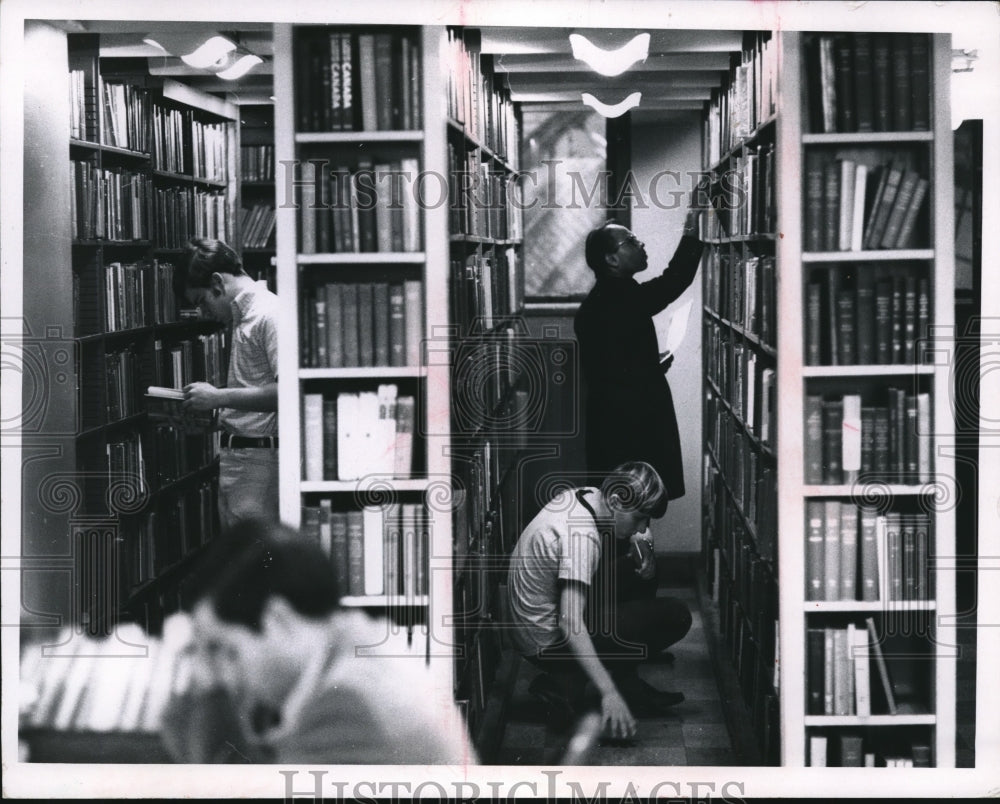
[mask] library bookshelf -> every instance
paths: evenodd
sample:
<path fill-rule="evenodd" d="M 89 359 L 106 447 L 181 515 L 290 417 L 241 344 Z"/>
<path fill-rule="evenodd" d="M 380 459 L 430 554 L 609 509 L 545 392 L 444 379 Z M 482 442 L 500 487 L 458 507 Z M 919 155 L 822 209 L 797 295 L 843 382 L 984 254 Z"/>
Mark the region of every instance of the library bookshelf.
<path fill-rule="evenodd" d="M 47 386 L 43 415 L 28 440 L 22 480 L 25 500 L 24 558 L 40 568 L 22 575 L 22 642 L 36 659 L 36 636 L 48 637 L 46 675 L 57 676 L 72 664 L 76 681 L 87 678 L 74 658 L 95 645 L 132 656 L 140 644 L 126 645 L 120 637 L 128 629 L 156 642 L 168 615 L 180 607 L 181 583 L 196 556 L 217 531 L 216 505 L 217 451 L 213 433 L 151 415 L 144 395 L 149 385 L 179 387 L 198 379 L 225 384 L 225 335 L 216 325 L 187 316 L 175 282 L 182 244 L 192 235 L 232 238 L 235 191 L 235 109 L 230 104 L 169 79 L 155 79 L 143 71 L 127 72 L 102 56 L 99 34 L 66 34 L 40 22 L 25 29 L 45 68 L 26 77 L 24 323 L 29 332 L 41 332 L 37 356 Z M 60 762 L 157 756 L 155 735 L 146 742 L 102 711 L 83 721 L 53 679 L 45 681 L 60 706 L 31 714 L 20 735 L 31 747 L 33 759 L 60 755 Z M 97 729 L 111 738 L 99 748 L 89 735 Z M 116 663 L 90 661 L 94 674 Z"/>
<path fill-rule="evenodd" d="M 497 747 L 504 696 L 490 694 L 501 673 L 503 605 L 500 591 L 512 542 L 519 530 L 516 512 L 517 459 L 524 447 L 524 433 L 518 431 L 526 401 L 518 343 L 524 340 L 520 211 L 516 204 L 520 117 L 510 97 L 505 75 L 493 69 L 492 55 L 481 53 L 479 30 L 468 28 L 448 28 L 442 39 L 447 68 L 447 155 L 453 198 L 449 220 L 449 275 L 453 364 L 451 414 L 453 481 L 461 499 L 454 512 L 454 551 L 455 695 L 482 758 L 488 761 Z"/>
<path fill-rule="evenodd" d="M 802 664 L 780 676 L 784 765 L 902 765 L 954 767 L 956 655 L 943 629 L 955 614 L 955 573 L 935 565 L 935 557 L 954 555 L 954 463 L 941 438 L 953 431 L 945 351 L 953 316 L 953 165 L 949 109 L 950 39 L 946 34 L 781 34 L 783 100 L 777 114 L 777 182 L 781 238 L 776 245 L 780 281 L 777 304 L 780 327 L 777 416 L 780 421 L 778 488 L 780 643 L 782 657 L 802 657 Z"/>
<path fill-rule="evenodd" d="M 704 153 L 712 205 L 703 223 L 706 252 L 703 262 L 704 399 L 705 557 L 712 581 L 713 598 L 719 609 L 719 625 L 760 750 L 759 762 L 777 765 L 780 751 L 779 680 L 776 672 L 779 556 L 776 515 L 778 466 L 776 401 L 778 334 L 775 299 L 777 210 L 775 199 L 777 42 L 769 33 L 745 33 L 742 52 L 732 55 L 730 69 L 719 90 L 713 92 L 704 126 Z"/>
<path fill-rule="evenodd" d="M 275 179 L 274 106 L 269 103 L 239 105 L 240 127 L 239 162 L 238 241 L 245 271 L 258 280 L 265 280 L 273 293 L 276 288 L 275 214 L 277 199 Z"/>
<path fill-rule="evenodd" d="M 214 509 L 216 464 L 214 438 L 209 432 L 191 434 L 147 415 L 143 396 L 148 385 L 180 387 L 199 378 L 223 382 L 225 343 L 217 325 L 185 317 L 175 285 L 176 263 L 183 241 L 197 234 L 228 239 L 232 233 L 235 145 L 233 106 L 172 80 L 155 80 L 143 73 L 115 73 L 111 62 L 101 60 L 99 35 L 69 35 L 53 46 L 67 50 L 65 83 L 71 86 L 69 107 L 57 103 L 50 115 L 34 108 L 31 125 L 50 126 L 61 134 L 70 169 L 55 185 L 31 182 L 26 187 L 26 231 L 46 231 L 51 241 L 69 244 L 69 260 L 49 259 L 27 267 L 35 277 L 25 298 L 26 320 L 47 330 L 57 327 L 67 339 L 74 358 L 59 369 L 73 390 L 59 407 L 48 409 L 54 429 L 38 433 L 74 439 L 66 469 L 71 473 L 70 548 L 79 573 L 70 617 L 84 633 L 106 635 L 119 619 L 135 620 L 155 632 L 176 603 L 177 584 L 185 564 L 216 531 Z M 31 195 L 48 192 L 52 185 L 67 202 L 53 215 Z M 32 158 L 47 158 L 43 139 Z M 52 515 L 59 500 L 41 504 Z M 65 293 L 49 294 L 66 283 Z M 31 221 L 37 209 L 44 219 Z"/>
<path fill-rule="evenodd" d="M 278 205 L 278 292 L 296 300 L 292 330 L 307 334 L 297 343 L 288 337 L 279 344 L 282 520 L 330 541 L 331 549 L 346 549 L 343 604 L 377 610 L 425 639 L 427 658 L 439 664 L 440 694 L 461 704 L 476 738 L 500 649 L 498 635 L 488 632 L 498 577 L 500 498 L 496 491 L 510 467 L 512 437 L 502 447 L 492 435 L 495 420 L 508 421 L 517 399 L 508 355 L 513 317 L 519 310 L 520 223 L 506 196 L 517 166 L 517 119 L 506 91 L 478 50 L 476 32 L 440 27 L 275 27 L 276 164 L 295 165 L 300 209 Z M 350 458 L 379 451 L 359 449 L 339 432 L 353 415 L 353 396 L 368 411 L 396 407 L 411 457 L 393 470 Z M 404 177 L 396 220 L 380 209 L 383 171 Z M 427 202 L 410 209 L 417 175 L 446 178 L 443 190 L 426 184 Z M 307 73 L 319 77 L 321 96 L 341 99 L 316 115 Z M 364 190 L 375 196 L 375 232 L 360 201 Z M 393 95 L 373 112 L 371 101 Z M 489 355 L 486 374 L 477 359 Z M 449 191 L 463 179 L 462 194 Z M 279 172 L 281 187 L 294 186 Z"/>
<path fill-rule="evenodd" d="M 296 204 L 277 204 L 277 292 L 288 301 L 286 333 L 301 333 L 279 340 L 279 413 L 282 522 L 301 528 L 338 555 L 345 604 L 388 616 L 439 667 L 437 696 L 452 702 L 450 635 L 445 631 L 451 610 L 451 498 L 448 416 L 450 379 L 447 358 L 447 205 L 417 205 L 418 174 L 446 176 L 445 133 L 437 105 L 444 92 L 437 31 L 416 27 L 275 26 L 275 153 L 278 188 L 296 187 Z"/>

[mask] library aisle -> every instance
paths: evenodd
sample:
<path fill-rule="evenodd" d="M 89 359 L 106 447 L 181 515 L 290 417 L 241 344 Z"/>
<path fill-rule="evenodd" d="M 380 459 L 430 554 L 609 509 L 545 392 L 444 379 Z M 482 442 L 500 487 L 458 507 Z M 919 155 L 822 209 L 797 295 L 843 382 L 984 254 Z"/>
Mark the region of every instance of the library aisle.
<path fill-rule="evenodd" d="M 673 662 L 649 662 L 639 672 L 647 682 L 660 689 L 683 692 L 687 699 L 666 717 L 640 718 L 636 737 L 628 741 L 601 738 L 583 761 L 589 766 L 732 766 L 746 764 L 746 760 L 738 754 L 726 723 L 723 698 L 712 665 L 709 638 L 705 626 L 705 616 L 713 617 L 711 608 L 703 614 L 702 604 L 711 605 L 699 597 L 698 589 L 692 581 L 670 580 L 657 591 L 659 595 L 680 598 L 692 612 L 692 626 L 686 637 L 672 647 Z M 522 660 L 509 706 L 504 737 L 497 755 L 497 765 L 552 765 L 560 762 L 572 732 L 559 733 L 545 723 L 544 708 L 528 691 L 530 683 L 538 671 L 528 662 Z"/>

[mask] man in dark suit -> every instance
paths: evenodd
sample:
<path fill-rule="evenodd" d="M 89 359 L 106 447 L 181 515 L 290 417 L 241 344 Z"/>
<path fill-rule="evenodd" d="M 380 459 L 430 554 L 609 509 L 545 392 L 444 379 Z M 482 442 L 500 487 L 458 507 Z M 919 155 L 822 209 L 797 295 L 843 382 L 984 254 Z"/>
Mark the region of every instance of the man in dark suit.
<path fill-rule="evenodd" d="M 597 281 L 575 316 L 575 330 L 580 349 L 584 388 L 587 467 L 591 482 L 599 484 L 612 468 L 627 461 L 645 461 L 653 466 L 665 484 L 668 500 L 683 496 L 685 489 L 680 438 L 672 396 L 665 372 L 670 363 L 662 364 L 652 317 L 674 301 L 693 283 L 704 247 L 698 237 L 700 193 L 704 187 L 695 188 L 680 242 L 669 264 L 659 276 L 639 285 L 633 277 L 648 267 L 645 245 L 627 228 L 610 220 L 589 234 L 584 248 L 587 262 Z M 627 556 L 628 545 L 607 541 L 600 576 L 592 586 L 591 606 L 655 597 L 657 584 L 655 562 Z M 652 541 L 646 541 L 647 553 L 652 555 Z"/>
<path fill-rule="evenodd" d="M 693 283 L 703 248 L 697 236 L 698 211 L 693 208 L 688 214 L 680 244 L 663 274 L 640 285 L 632 277 L 647 268 L 647 256 L 644 246 L 629 229 L 611 221 L 592 231 L 586 240 L 586 259 L 598 280 L 576 313 L 575 330 L 580 347 L 585 391 L 587 468 L 598 479 L 626 460 L 642 460 L 652 464 L 663 480 L 670 500 L 683 496 L 685 490 L 679 432 L 671 393 L 661 361 L 652 317 L 678 298 Z"/>

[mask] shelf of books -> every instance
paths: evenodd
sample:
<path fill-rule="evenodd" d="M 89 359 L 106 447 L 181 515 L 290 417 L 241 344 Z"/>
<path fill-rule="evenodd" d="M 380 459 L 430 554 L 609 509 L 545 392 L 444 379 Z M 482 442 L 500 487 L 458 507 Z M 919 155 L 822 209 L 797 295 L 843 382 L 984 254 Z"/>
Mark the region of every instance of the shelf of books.
<path fill-rule="evenodd" d="M 278 288 L 289 300 L 286 332 L 299 334 L 279 341 L 279 409 L 282 520 L 318 540 L 336 567 L 344 605 L 378 611 L 425 643 L 428 657 L 450 654 L 448 635 L 438 632 L 451 608 L 448 584 L 451 546 L 448 407 L 449 367 L 434 342 L 447 343 L 447 206 L 421 202 L 427 192 L 439 193 L 445 172 L 443 131 L 427 126 L 429 100 L 443 95 L 438 59 L 425 56 L 437 43 L 430 31 L 414 27 L 276 26 L 275 31 L 275 155 L 281 189 L 294 188 L 294 205 L 280 203 L 276 212 Z M 450 698 L 450 674 L 444 674 L 441 692 Z"/>
<path fill-rule="evenodd" d="M 197 379 L 224 385 L 225 337 L 215 324 L 197 321 L 177 295 L 175 258 L 190 236 L 229 238 L 232 233 L 234 121 L 233 107 L 171 80 L 154 82 L 145 74 L 115 74 L 101 58 L 97 36 L 69 36 L 70 127 L 70 205 L 65 234 L 72 244 L 73 292 L 66 318 L 77 341 L 77 481 L 81 488 L 79 549 L 89 569 L 81 578 L 81 612 L 89 634 L 107 633 L 118 617 L 132 618 L 154 631 L 174 606 L 179 569 L 215 531 L 215 443 L 209 427 L 193 428 L 172 415 L 149 415 L 144 394 L 150 386 L 179 388 Z"/>
<path fill-rule="evenodd" d="M 776 42 L 770 34 L 754 32 L 744 35 L 743 51 L 733 54 L 731 67 L 719 90 L 713 91 L 703 131 L 711 207 L 704 219 L 702 236 L 707 245 L 703 265 L 705 398 L 705 474 L 706 556 L 722 634 L 757 738 L 761 762 L 777 765 L 780 750 L 777 661 L 777 595 L 778 551 L 776 536 L 777 425 L 776 404 L 777 338 L 775 248 L 777 213 L 775 198 L 776 104 Z"/>
<path fill-rule="evenodd" d="M 954 572 L 936 567 L 934 557 L 954 554 L 954 460 L 938 447 L 938 436 L 952 432 L 945 351 L 953 314 L 952 155 L 949 107 L 950 42 L 947 35 L 862 33 L 781 35 L 787 99 L 778 119 L 778 138 L 784 145 L 778 171 L 782 237 L 776 248 L 782 276 L 778 309 L 782 327 L 778 411 L 783 437 L 778 516 L 782 556 L 780 572 L 782 654 L 804 657 L 804 672 L 781 677 L 784 765 L 953 766 L 955 754 L 955 655 L 936 629 L 955 613 Z"/>
<path fill-rule="evenodd" d="M 525 363 L 518 353 L 526 334 L 522 313 L 521 222 L 516 193 L 519 150 L 519 113 L 511 101 L 504 73 L 494 71 L 491 55 L 481 53 L 479 30 L 455 28 L 446 31 L 442 45 L 447 65 L 447 153 L 451 195 L 449 223 L 449 266 L 453 356 L 452 421 L 455 484 L 462 496 L 454 514 L 455 554 L 454 605 L 456 634 L 455 695 L 465 713 L 470 731 L 482 756 L 488 758 L 495 748 L 490 741 L 501 733 L 494 722 L 498 712 L 486 711 L 501 662 L 502 642 L 497 625 L 502 607 L 498 597 L 501 579 L 505 577 L 507 557 L 519 530 L 516 507 L 517 460 L 523 448 L 525 395 L 520 375 Z"/>
<path fill-rule="evenodd" d="M 48 356 L 61 393 L 47 395 L 45 416 L 33 434 L 41 452 L 26 462 L 37 468 L 24 474 L 26 507 L 25 556 L 60 573 L 65 587 L 38 598 L 36 573 L 23 574 L 24 638 L 31 661 L 44 659 L 36 639 L 47 638 L 45 656 L 55 657 L 33 681 L 53 690 L 48 710 L 33 713 L 25 724 L 32 760 L 51 752 L 65 761 L 119 761 L 137 739 L 131 728 L 107 720 L 118 708 L 95 705 L 91 718 L 79 720 L 63 686 L 64 656 L 88 654 L 88 675 L 73 671 L 77 703 L 90 682 L 116 662 L 92 658 L 131 648 L 120 641 L 126 630 L 142 635 L 134 644 L 157 638 L 166 617 L 179 606 L 179 585 L 201 547 L 216 534 L 216 443 L 207 421 L 177 416 L 171 394 L 195 379 L 225 384 L 225 335 L 213 323 L 196 320 L 178 295 L 177 250 L 191 235 L 231 236 L 235 115 L 231 106 L 172 81 L 153 81 L 149 75 L 114 72 L 114 60 L 102 59 L 100 37 L 57 33 L 40 25 L 31 34 L 52 65 L 61 65 L 60 75 L 34 74 L 25 81 L 26 98 L 46 99 L 26 104 L 26 146 L 26 162 L 45 172 L 47 164 L 63 165 L 56 176 L 34 175 L 25 184 L 25 243 L 44 236 L 45 250 L 25 250 L 25 323 L 48 339 L 60 332 L 60 349 Z M 47 103 L 58 80 L 70 88 L 63 102 Z M 112 735 L 100 745 L 87 737 L 92 730 Z M 38 531 L 50 550 L 38 552 Z M 65 628 L 52 640 L 56 624 Z"/>
<path fill-rule="evenodd" d="M 238 243 L 245 271 L 258 280 L 265 280 L 272 291 L 276 291 L 275 215 L 277 192 L 275 181 L 274 108 L 271 103 L 239 105 L 240 131 Z"/>

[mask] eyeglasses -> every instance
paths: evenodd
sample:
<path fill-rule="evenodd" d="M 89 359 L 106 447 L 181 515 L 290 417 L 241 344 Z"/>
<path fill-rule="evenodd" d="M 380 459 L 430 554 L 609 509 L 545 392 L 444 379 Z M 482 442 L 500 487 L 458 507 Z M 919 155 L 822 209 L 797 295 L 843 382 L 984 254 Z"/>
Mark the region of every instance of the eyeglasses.
<path fill-rule="evenodd" d="M 630 233 L 629 235 L 616 243 L 615 250 L 616 251 L 624 245 L 627 244 L 637 247 L 641 247 L 643 244 L 635 235 Z"/>

